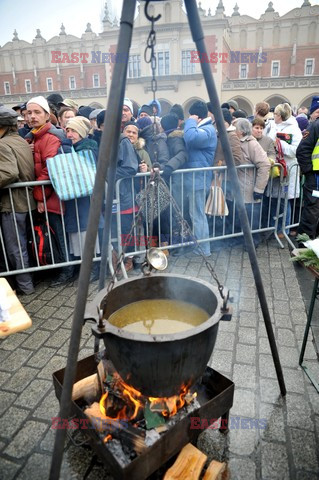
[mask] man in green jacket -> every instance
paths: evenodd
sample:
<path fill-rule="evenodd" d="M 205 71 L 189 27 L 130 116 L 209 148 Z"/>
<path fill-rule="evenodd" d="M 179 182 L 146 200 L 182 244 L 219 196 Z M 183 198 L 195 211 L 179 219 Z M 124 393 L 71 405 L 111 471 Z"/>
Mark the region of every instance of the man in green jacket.
<path fill-rule="evenodd" d="M 27 247 L 27 218 L 29 214 L 29 204 L 32 211 L 36 206 L 31 190 L 24 188 L 13 188 L 11 199 L 8 190 L 3 188 L 13 183 L 34 181 L 34 163 L 31 149 L 27 142 L 19 136 L 17 126 L 18 114 L 13 110 L 2 106 L 0 109 L 0 197 L 1 229 L 4 245 L 4 252 L 10 267 L 15 270 L 22 270 L 29 267 L 29 261 Z M 18 293 L 26 294 L 30 294 L 34 293 L 34 288 L 30 272 L 16 275 L 15 279 Z"/>

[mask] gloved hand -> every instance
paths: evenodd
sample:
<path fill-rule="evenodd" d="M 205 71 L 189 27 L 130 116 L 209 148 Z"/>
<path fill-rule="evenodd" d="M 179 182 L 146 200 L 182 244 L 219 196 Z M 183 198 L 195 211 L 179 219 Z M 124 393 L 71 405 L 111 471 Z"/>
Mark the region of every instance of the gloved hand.
<path fill-rule="evenodd" d="M 263 194 L 262 193 L 254 192 L 253 193 L 253 198 L 255 202 L 261 202 L 263 197 Z"/>
<path fill-rule="evenodd" d="M 171 175 L 173 171 L 173 168 L 167 165 L 166 164 L 163 170 L 162 177 L 166 182 L 167 183 L 169 183 L 169 178 Z"/>

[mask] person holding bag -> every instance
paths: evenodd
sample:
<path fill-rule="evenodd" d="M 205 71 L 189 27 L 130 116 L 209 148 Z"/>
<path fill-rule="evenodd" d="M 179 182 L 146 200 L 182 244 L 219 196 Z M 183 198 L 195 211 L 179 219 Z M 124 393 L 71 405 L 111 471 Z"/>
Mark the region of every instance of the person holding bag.
<path fill-rule="evenodd" d="M 79 258 L 82 257 L 88 220 L 90 204 L 90 195 L 72 200 L 65 201 L 65 214 L 64 218 L 66 231 L 68 234 L 69 250 L 73 257 Z M 88 137 L 91 127 L 90 121 L 86 118 L 81 116 L 76 116 L 68 121 L 66 125 L 66 133 L 67 139 L 71 142 L 67 145 L 66 141 L 62 146 L 64 152 L 70 151 L 72 147 L 76 153 L 90 151 L 94 157 L 95 163 L 97 163 L 98 153 L 98 146 L 96 142 Z M 103 218 L 101 214 L 99 226 L 99 229 L 103 229 Z M 97 240 L 96 249 L 96 253 L 100 253 L 99 243 Z"/>

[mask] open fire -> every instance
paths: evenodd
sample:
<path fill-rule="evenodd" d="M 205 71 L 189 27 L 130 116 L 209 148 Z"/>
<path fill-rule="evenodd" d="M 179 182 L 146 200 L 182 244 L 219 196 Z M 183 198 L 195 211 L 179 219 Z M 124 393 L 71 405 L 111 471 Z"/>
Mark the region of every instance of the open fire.
<path fill-rule="evenodd" d="M 77 377 L 72 396 L 72 415 L 84 422 L 81 432 L 88 440 L 96 453 L 110 469 L 115 478 L 122 480 L 141 480 L 146 478 L 190 442 L 195 443 L 201 429 L 191 429 L 191 419 L 195 417 L 200 419 L 217 418 L 227 419 L 233 400 L 234 384 L 217 372 L 207 367 L 202 377 L 189 389 L 184 385 L 180 390 L 180 394 L 174 398 L 150 398 L 122 382 L 111 362 L 103 356 L 97 367 L 97 357 L 93 355 L 78 362 Z M 64 368 L 53 375 L 57 396 L 60 400 L 64 376 Z M 99 400 L 103 406 L 101 411 Z M 197 396 L 192 392 L 197 391 Z"/>
<path fill-rule="evenodd" d="M 152 412 L 160 415 L 165 418 L 173 416 L 186 404 L 190 404 L 197 395 L 196 392 L 190 393 L 188 386 L 183 385 L 180 390 L 180 394 L 176 396 L 159 398 L 153 397 L 147 397 L 143 395 L 139 391 L 128 385 L 123 381 L 116 372 L 106 386 L 107 391 L 102 396 L 99 403 L 101 413 L 106 417 L 113 420 L 124 420 L 131 421 L 140 417 L 146 408 Z"/>

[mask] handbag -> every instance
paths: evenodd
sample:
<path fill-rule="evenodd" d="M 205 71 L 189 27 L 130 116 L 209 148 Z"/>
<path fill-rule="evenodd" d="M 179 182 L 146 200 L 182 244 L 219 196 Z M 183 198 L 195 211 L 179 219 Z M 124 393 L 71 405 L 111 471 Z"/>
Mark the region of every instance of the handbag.
<path fill-rule="evenodd" d="M 62 153 L 47 159 L 47 163 L 48 173 L 53 187 L 59 198 L 65 201 L 92 195 L 96 173 L 96 164 L 93 152 L 90 150 L 82 150 L 77 153 L 74 149 L 69 153 Z"/>
<path fill-rule="evenodd" d="M 155 182 L 139 192 L 136 196 L 136 203 L 141 209 L 142 216 L 143 215 L 145 219 L 147 214 L 150 218 L 151 209 L 153 208 L 153 219 L 155 220 L 160 214 L 163 211 L 169 206 L 171 202 L 171 198 L 169 190 L 165 182 L 159 177 L 158 182 Z"/>
<path fill-rule="evenodd" d="M 287 177 L 288 171 L 286 161 L 285 161 L 283 152 L 280 140 L 277 136 L 276 141 L 275 149 L 276 151 L 276 163 L 282 164 L 281 165 L 283 169 L 283 176 L 284 178 Z"/>
<path fill-rule="evenodd" d="M 211 185 L 209 194 L 206 202 L 205 209 L 205 213 L 210 216 L 226 216 L 230 213 L 225 198 L 224 193 L 221 186 L 220 181 L 219 175 L 215 175 L 215 179 L 213 181 Z"/>

